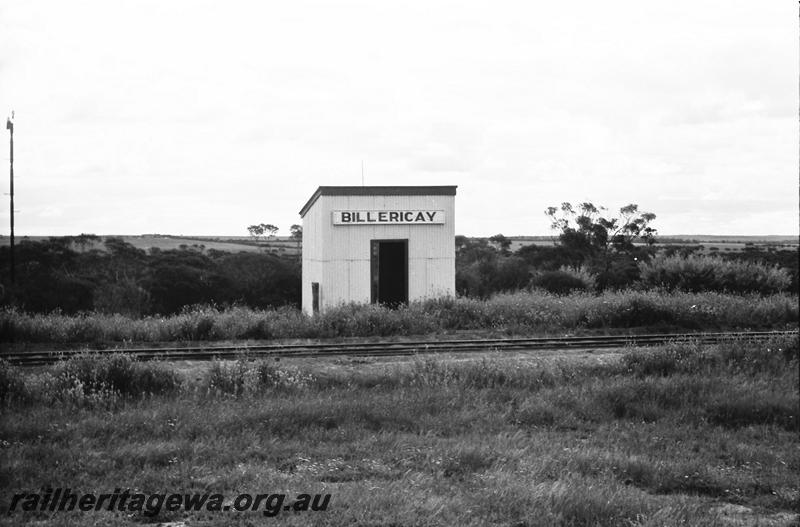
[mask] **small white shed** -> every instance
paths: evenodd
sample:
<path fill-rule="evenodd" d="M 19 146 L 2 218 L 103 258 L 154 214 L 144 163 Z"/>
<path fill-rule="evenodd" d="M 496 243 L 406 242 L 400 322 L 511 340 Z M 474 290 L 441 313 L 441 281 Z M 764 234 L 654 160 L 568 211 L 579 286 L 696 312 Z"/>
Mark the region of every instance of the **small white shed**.
<path fill-rule="evenodd" d="M 304 312 L 311 314 L 345 303 L 374 303 L 397 305 L 421 299 L 455 295 L 454 203 L 457 186 L 320 186 L 300 211 L 303 222 L 302 285 L 302 303 Z"/>

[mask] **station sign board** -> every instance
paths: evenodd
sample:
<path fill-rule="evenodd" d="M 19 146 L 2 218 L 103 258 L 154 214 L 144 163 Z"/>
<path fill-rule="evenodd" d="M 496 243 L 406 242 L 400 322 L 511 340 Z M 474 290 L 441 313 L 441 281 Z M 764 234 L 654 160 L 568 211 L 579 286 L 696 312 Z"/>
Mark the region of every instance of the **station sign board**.
<path fill-rule="evenodd" d="M 445 224 L 445 212 L 440 210 L 335 210 L 332 213 L 333 224 L 349 226 L 354 225 L 420 225 L 441 224 Z"/>

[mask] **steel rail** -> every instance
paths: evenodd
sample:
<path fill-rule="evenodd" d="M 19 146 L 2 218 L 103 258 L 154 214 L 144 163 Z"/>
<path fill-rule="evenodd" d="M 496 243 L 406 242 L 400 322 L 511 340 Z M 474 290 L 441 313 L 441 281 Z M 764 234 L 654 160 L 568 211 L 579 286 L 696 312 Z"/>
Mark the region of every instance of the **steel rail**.
<path fill-rule="evenodd" d="M 661 345 L 674 341 L 696 341 L 707 344 L 736 339 L 764 340 L 780 336 L 799 334 L 795 331 L 765 331 L 631 335 L 489 339 L 445 340 L 301 344 L 251 344 L 247 343 L 219 346 L 208 346 L 124 348 L 93 350 L 29 351 L 0 353 L 0 358 L 14 365 L 33 366 L 50 364 L 86 353 L 106 354 L 117 353 L 129 354 L 140 360 L 191 360 L 204 361 L 218 359 L 285 357 L 352 356 L 356 357 L 379 356 L 399 356 L 430 353 L 456 353 L 510 350 L 531 350 L 575 348 L 592 349 Z"/>

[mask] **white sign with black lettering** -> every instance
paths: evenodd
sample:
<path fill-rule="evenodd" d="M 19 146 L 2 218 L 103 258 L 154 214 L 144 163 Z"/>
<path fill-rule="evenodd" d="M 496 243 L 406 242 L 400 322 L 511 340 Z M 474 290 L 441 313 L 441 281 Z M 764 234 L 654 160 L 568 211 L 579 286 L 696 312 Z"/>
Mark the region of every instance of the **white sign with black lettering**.
<path fill-rule="evenodd" d="M 382 225 L 405 224 L 421 225 L 436 224 L 445 224 L 445 214 L 443 210 L 355 210 L 347 211 L 337 210 L 332 212 L 333 222 L 334 225 Z"/>

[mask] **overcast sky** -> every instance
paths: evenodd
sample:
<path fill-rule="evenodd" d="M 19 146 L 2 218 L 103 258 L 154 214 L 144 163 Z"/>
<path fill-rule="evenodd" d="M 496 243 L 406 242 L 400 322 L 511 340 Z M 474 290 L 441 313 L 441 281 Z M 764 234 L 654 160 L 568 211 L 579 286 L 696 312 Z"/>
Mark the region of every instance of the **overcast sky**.
<path fill-rule="evenodd" d="M 17 235 L 142 234 L 246 235 L 250 223 L 274 223 L 287 235 L 289 225 L 300 222 L 298 211 L 319 185 L 360 185 L 363 160 L 367 185 L 458 185 L 456 231 L 468 235 L 549 234 L 544 208 L 566 201 L 589 201 L 615 209 L 632 202 L 658 215 L 655 225 L 663 234 L 798 234 L 798 5 L 792 1 L 484 1 L 200 1 L 196 0 L 118 1 L 6 0 L 0 4 L 0 113 L 15 110 L 15 218 Z M 8 132 L 4 133 L 0 187 L 8 193 Z M 0 204 L 0 234 L 9 234 L 8 196 Z"/>

